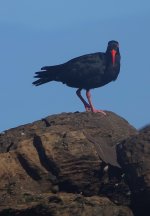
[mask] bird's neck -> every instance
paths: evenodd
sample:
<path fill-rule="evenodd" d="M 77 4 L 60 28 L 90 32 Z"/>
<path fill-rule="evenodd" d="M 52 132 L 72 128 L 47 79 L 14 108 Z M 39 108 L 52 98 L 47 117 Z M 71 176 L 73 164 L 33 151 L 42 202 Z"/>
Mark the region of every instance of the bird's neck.
<path fill-rule="evenodd" d="M 112 57 L 110 53 L 106 53 L 106 66 L 104 78 L 105 82 L 107 83 L 113 80 L 117 80 L 116 79 L 119 73 L 120 69 L 120 55 L 118 52 L 115 57 L 115 61 L 113 65 L 112 58 Z"/>

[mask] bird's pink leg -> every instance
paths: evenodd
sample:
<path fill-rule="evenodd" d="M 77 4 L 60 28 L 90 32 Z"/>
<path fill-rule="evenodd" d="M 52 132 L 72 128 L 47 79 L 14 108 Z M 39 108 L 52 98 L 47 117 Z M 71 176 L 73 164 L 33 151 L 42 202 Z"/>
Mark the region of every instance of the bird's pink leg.
<path fill-rule="evenodd" d="M 81 94 L 81 90 L 83 89 L 78 89 L 76 92 L 77 95 L 80 99 L 84 105 L 86 110 L 87 111 L 91 111 L 91 107 L 84 99 Z"/>
<path fill-rule="evenodd" d="M 98 112 L 103 114 L 106 115 L 106 113 L 104 111 L 100 110 L 96 110 L 93 105 L 91 99 L 91 95 L 90 90 L 87 90 L 86 93 L 87 98 L 90 105 L 91 109 L 92 112 L 97 113 Z"/>

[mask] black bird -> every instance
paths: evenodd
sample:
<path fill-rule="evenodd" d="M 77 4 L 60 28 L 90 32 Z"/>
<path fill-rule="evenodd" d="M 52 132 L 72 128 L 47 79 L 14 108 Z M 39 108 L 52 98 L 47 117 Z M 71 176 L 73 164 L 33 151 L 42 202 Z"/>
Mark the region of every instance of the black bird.
<path fill-rule="evenodd" d="M 65 84 L 70 87 L 79 88 L 76 92 L 77 95 L 83 103 L 85 107 L 86 111 L 99 112 L 106 114 L 101 110 L 96 110 L 93 105 L 91 99 L 90 89 L 97 88 L 103 86 L 112 81 L 116 80 L 120 70 L 120 60 L 119 43 L 113 40 L 108 42 L 108 46 L 106 52 L 99 52 L 91 54 L 84 55 L 73 59 L 65 63 L 59 65 L 51 66 L 46 66 L 41 68 L 41 71 L 34 73 L 37 74 L 33 77 L 40 78 L 32 83 L 36 86 L 52 81 L 63 82 L 61 83 Z M 81 89 L 85 89 L 88 102 L 85 101 L 81 94 Z"/>

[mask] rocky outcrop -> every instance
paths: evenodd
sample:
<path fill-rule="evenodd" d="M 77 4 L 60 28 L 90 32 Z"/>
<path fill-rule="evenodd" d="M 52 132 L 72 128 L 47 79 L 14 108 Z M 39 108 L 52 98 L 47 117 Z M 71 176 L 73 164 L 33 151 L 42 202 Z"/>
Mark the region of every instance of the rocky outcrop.
<path fill-rule="evenodd" d="M 132 207 L 134 211 L 137 216 L 148 215 L 150 214 L 150 126 L 147 126 L 139 132 L 139 134 L 125 140 L 120 144 L 117 147 L 118 155 L 118 159 L 121 166 L 126 174 L 125 177 L 126 181 L 127 181 L 131 191 L 132 197 Z"/>
<path fill-rule="evenodd" d="M 131 208 L 132 207 L 136 215 L 134 199 L 136 200 L 135 196 L 133 197 L 135 184 L 126 176 L 130 176 L 130 172 L 126 166 L 126 162 L 130 165 L 130 160 L 127 156 L 129 154 L 123 146 L 128 146 L 129 140 L 135 140 L 135 137 L 139 137 L 142 132 L 138 133 L 127 121 L 111 112 L 107 112 L 107 117 L 98 113 L 76 113 L 66 113 L 50 116 L 39 121 L 12 129 L 0 134 L 0 215 L 87 215 L 94 216 L 98 215 L 117 216 L 128 216 L 133 215 Z M 145 182 L 146 192 L 149 184 Z M 145 165 L 143 169 L 143 174 L 145 171 Z"/>

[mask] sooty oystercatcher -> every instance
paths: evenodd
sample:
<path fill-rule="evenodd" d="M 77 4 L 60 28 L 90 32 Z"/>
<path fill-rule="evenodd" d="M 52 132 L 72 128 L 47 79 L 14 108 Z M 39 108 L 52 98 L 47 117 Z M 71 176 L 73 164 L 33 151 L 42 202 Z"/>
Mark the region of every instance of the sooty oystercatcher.
<path fill-rule="evenodd" d="M 83 103 L 85 107 L 86 111 L 99 112 L 106 114 L 101 110 L 96 110 L 93 105 L 91 99 L 90 89 L 97 88 L 103 86 L 112 81 L 116 80 L 120 70 L 120 60 L 119 43 L 113 40 L 108 42 L 108 44 L 106 52 L 99 52 L 91 54 L 84 55 L 73 59 L 65 63 L 59 65 L 51 66 L 46 66 L 41 68 L 41 71 L 34 73 L 37 74 L 33 77 L 40 78 L 32 83 L 36 86 L 52 81 L 62 82 L 63 83 L 70 87 L 79 88 L 76 92 L 77 95 Z M 88 102 L 85 101 L 81 94 L 81 89 L 85 89 Z"/>

